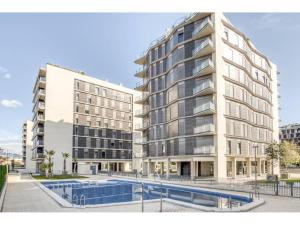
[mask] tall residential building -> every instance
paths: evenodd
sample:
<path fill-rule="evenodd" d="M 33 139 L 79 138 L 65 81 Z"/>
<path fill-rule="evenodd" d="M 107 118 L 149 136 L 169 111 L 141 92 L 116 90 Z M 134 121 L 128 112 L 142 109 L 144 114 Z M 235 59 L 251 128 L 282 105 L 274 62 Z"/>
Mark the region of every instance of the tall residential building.
<path fill-rule="evenodd" d="M 168 176 L 174 174 L 201 178 L 208 177 L 213 177 L 217 179 L 243 177 L 250 177 L 255 171 L 255 155 L 257 155 L 257 171 L 259 175 L 267 174 L 268 168 L 265 153 L 265 147 L 273 140 L 278 140 L 277 67 L 267 57 L 257 50 L 248 38 L 230 23 L 228 19 L 221 13 L 193 13 L 175 25 L 164 35 L 150 44 L 150 47 L 134 62 L 142 66 L 135 75 L 143 80 L 134 88 L 142 93 L 134 102 L 143 106 L 142 110 L 137 112 L 135 116 L 143 119 L 142 123 L 138 125 L 135 129 L 143 132 L 143 141 L 139 144 L 143 145 L 144 163 L 143 172 L 147 174 L 162 173 Z"/>
<path fill-rule="evenodd" d="M 28 120 L 27 121 L 23 123 L 22 130 L 22 151 L 24 167 L 28 170 L 31 171 L 33 170 L 33 164 L 31 159 L 32 157 L 32 132 L 33 122 Z"/>
<path fill-rule="evenodd" d="M 129 171 L 135 169 L 139 170 L 140 165 L 135 163 L 136 168 L 132 168 L 132 160 L 133 156 L 140 154 L 141 147 L 132 143 L 133 138 L 138 139 L 141 132 L 133 132 L 133 127 L 136 121 L 133 116 L 133 110 L 137 110 L 140 106 L 133 104 L 133 99 L 136 95 L 136 91 L 131 89 L 94 78 L 86 75 L 82 72 L 78 72 L 63 68 L 55 65 L 47 64 L 45 68 L 40 69 L 38 75 L 33 91 L 33 116 L 33 159 L 36 163 L 36 171 L 39 172 L 39 167 L 45 156 L 47 150 L 54 150 L 54 173 L 60 173 L 63 168 L 63 161 L 62 152 L 70 153 L 70 157 L 67 161 L 67 171 L 70 173 L 77 168 L 79 173 L 84 174 L 96 173 L 99 171 L 109 170 L 120 171 Z"/>
<path fill-rule="evenodd" d="M 294 123 L 296 124 L 290 124 L 283 126 L 280 127 L 279 136 L 280 141 L 288 141 L 293 142 L 299 145 L 300 147 L 300 124 Z"/>

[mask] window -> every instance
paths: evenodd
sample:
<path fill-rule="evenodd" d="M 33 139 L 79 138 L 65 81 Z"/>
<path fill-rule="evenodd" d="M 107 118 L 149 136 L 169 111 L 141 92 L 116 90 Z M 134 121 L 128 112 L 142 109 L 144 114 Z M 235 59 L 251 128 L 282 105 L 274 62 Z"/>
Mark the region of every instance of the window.
<path fill-rule="evenodd" d="M 76 118 L 75 121 L 76 124 L 80 123 L 79 122 L 78 118 Z"/>
<path fill-rule="evenodd" d="M 105 98 L 107 94 L 107 90 L 105 89 L 102 90 L 102 94 Z"/>
<path fill-rule="evenodd" d="M 88 97 L 88 103 L 91 104 L 92 102 L 92 101 L 91 97 Z"/>
<path fill-rule="evenodd" d="M 183 32 L 182 32 L 178 34 L 178 43 L 182 42 L 184 40 L 184 36 Z"/>
<path fill-rule="evenodd" d="M 87 122 L 87 126 L 91 126 L 91 121 L 88 120 Z"/>
<path fill-rule="evenodd" d="M 79 91 L 80 84 L 78 83 L 80 82 L 76 82 L 76 86 Z"/>
<path fill-rule="evenodd" d="M 96 87 L 95 90 L 95 94 L 98 95 L 100 94 L 100 90 L 99 87 Z"/>
<path fill-rule="evenodd" d="M 230 156 L 232 151 L 231 150 L 231 141 L 229 140 L 228 139 L 227 144 L 228 153 Z"/>
<path fill-rule="evenodd" d="M 226 30 L 225 28 L 224 33 L 225 38 L 228 42 L 229 37 L 227 28 Z"/>
<path fill-rule="evenodd" d="M 238 144 L 238 154 L 241 155 L 242 154 L 241 143 L 240 141 Z"/>
<path fill-rule="evenodd" d="M 101 127 L 101 121 L 97 121 L 98 128 L 99 127 Z"/>
<path fill-rule="evenodd" d="M 79 93 L 76 93 L 76 101 L 79 101 Z"/>
<path fill-rule="evenodd" d="M 77 112 L 79 112 L 79 105 L 76 105 L 75 110 Z"/>
<path fill-rule="evenodd" d="M 89 106 L 87 105 L 85 105 L 85 113 L 88 114 L 89 114 Z"/>

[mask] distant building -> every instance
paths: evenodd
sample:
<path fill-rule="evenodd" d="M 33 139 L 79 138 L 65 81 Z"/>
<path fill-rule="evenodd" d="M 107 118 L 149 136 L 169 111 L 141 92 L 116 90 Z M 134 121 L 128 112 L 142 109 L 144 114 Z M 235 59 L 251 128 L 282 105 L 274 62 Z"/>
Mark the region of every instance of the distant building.
<path fill-rule="evenodd" d="M 294 123 L 295 124 L 291 124 L 285 125 L 280 127 L 279 138 L 281 142 L 286 141 L 294 142 L 300 146 L 300 124 Z"/>
<path fill-rule="evenodd" d="M 133 144 L 133 139 L 138 139 L 142 132 L 133 132 L 134 122 L 142 119 L 134 119 L 133 115 L 133 111 L 138 109 L 139 105 L 133 104 L 133 99 L 137 96 L 138 92 L 128 88 L 91 77 L 83 73 L 51 64 L 47 64 L 45 68 L 40 68 L 33 91 L 33 138 L 32 159 L 35 165 L 35 171 L 39 173 L 40 165 L 44 159 L 46 154 L 45 150 L 53 150 L 56 152 L 54 156 L 54 173 L 61 173 L 63 166 L 63 161 L 62 152 L 70 153 L 70 157 L 67 161 L 66 169 L 70 173 L 77 167 L 78 173 L 85 174 L 89 174 L 107 170 L 116 171 L 125 171 L 140 170 L 142 164 L 136 162 L 132 163 L 133 158 L 139 155 L 141 150 L 141 146 Z M 73 160 L 77 158 L 77 162 Z"/>
<path fill-rule="evenodd" d="M 22 130 L 22 155 L 24 166 L 27 169 L 31 171 L 34 171 L 34 165 L 32 159 L 32 132 L 33 122 L 28 120 L 27 121 L 23 123 Z"/>

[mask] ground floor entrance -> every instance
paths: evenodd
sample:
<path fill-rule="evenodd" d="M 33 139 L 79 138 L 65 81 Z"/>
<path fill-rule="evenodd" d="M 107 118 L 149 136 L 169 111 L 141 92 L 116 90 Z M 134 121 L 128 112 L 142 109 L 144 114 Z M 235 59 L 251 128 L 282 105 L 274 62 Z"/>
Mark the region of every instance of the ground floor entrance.
<path fill-rule="evenodd" d="M 158 161 L 153 160 L 149 160 L 144 163 L 143 170 L 143 174 L 151 176 L 152 175 L 161 175 L 165 177 L 180 176 L 185 177 L 189 177 L 192 179 L 203 178 L 207 178 L 214 177 L 214 161 L 205 159 L 205 160 L 198 159 L 196 160 L 181 160 L 183 161 L 169 159 L 167 160 L 156 160 Z"/>

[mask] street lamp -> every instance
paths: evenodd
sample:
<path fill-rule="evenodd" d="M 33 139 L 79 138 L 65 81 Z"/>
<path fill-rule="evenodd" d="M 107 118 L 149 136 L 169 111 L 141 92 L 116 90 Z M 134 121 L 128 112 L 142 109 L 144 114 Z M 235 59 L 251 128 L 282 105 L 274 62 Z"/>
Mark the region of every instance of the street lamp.
<path fill-rule="evenodd" d="M 254 148 L 254 152 L 255 164 L 255 196 L 257 193 L 257 153 L 258 145 L 254 145 L 253 148 Z"/>

